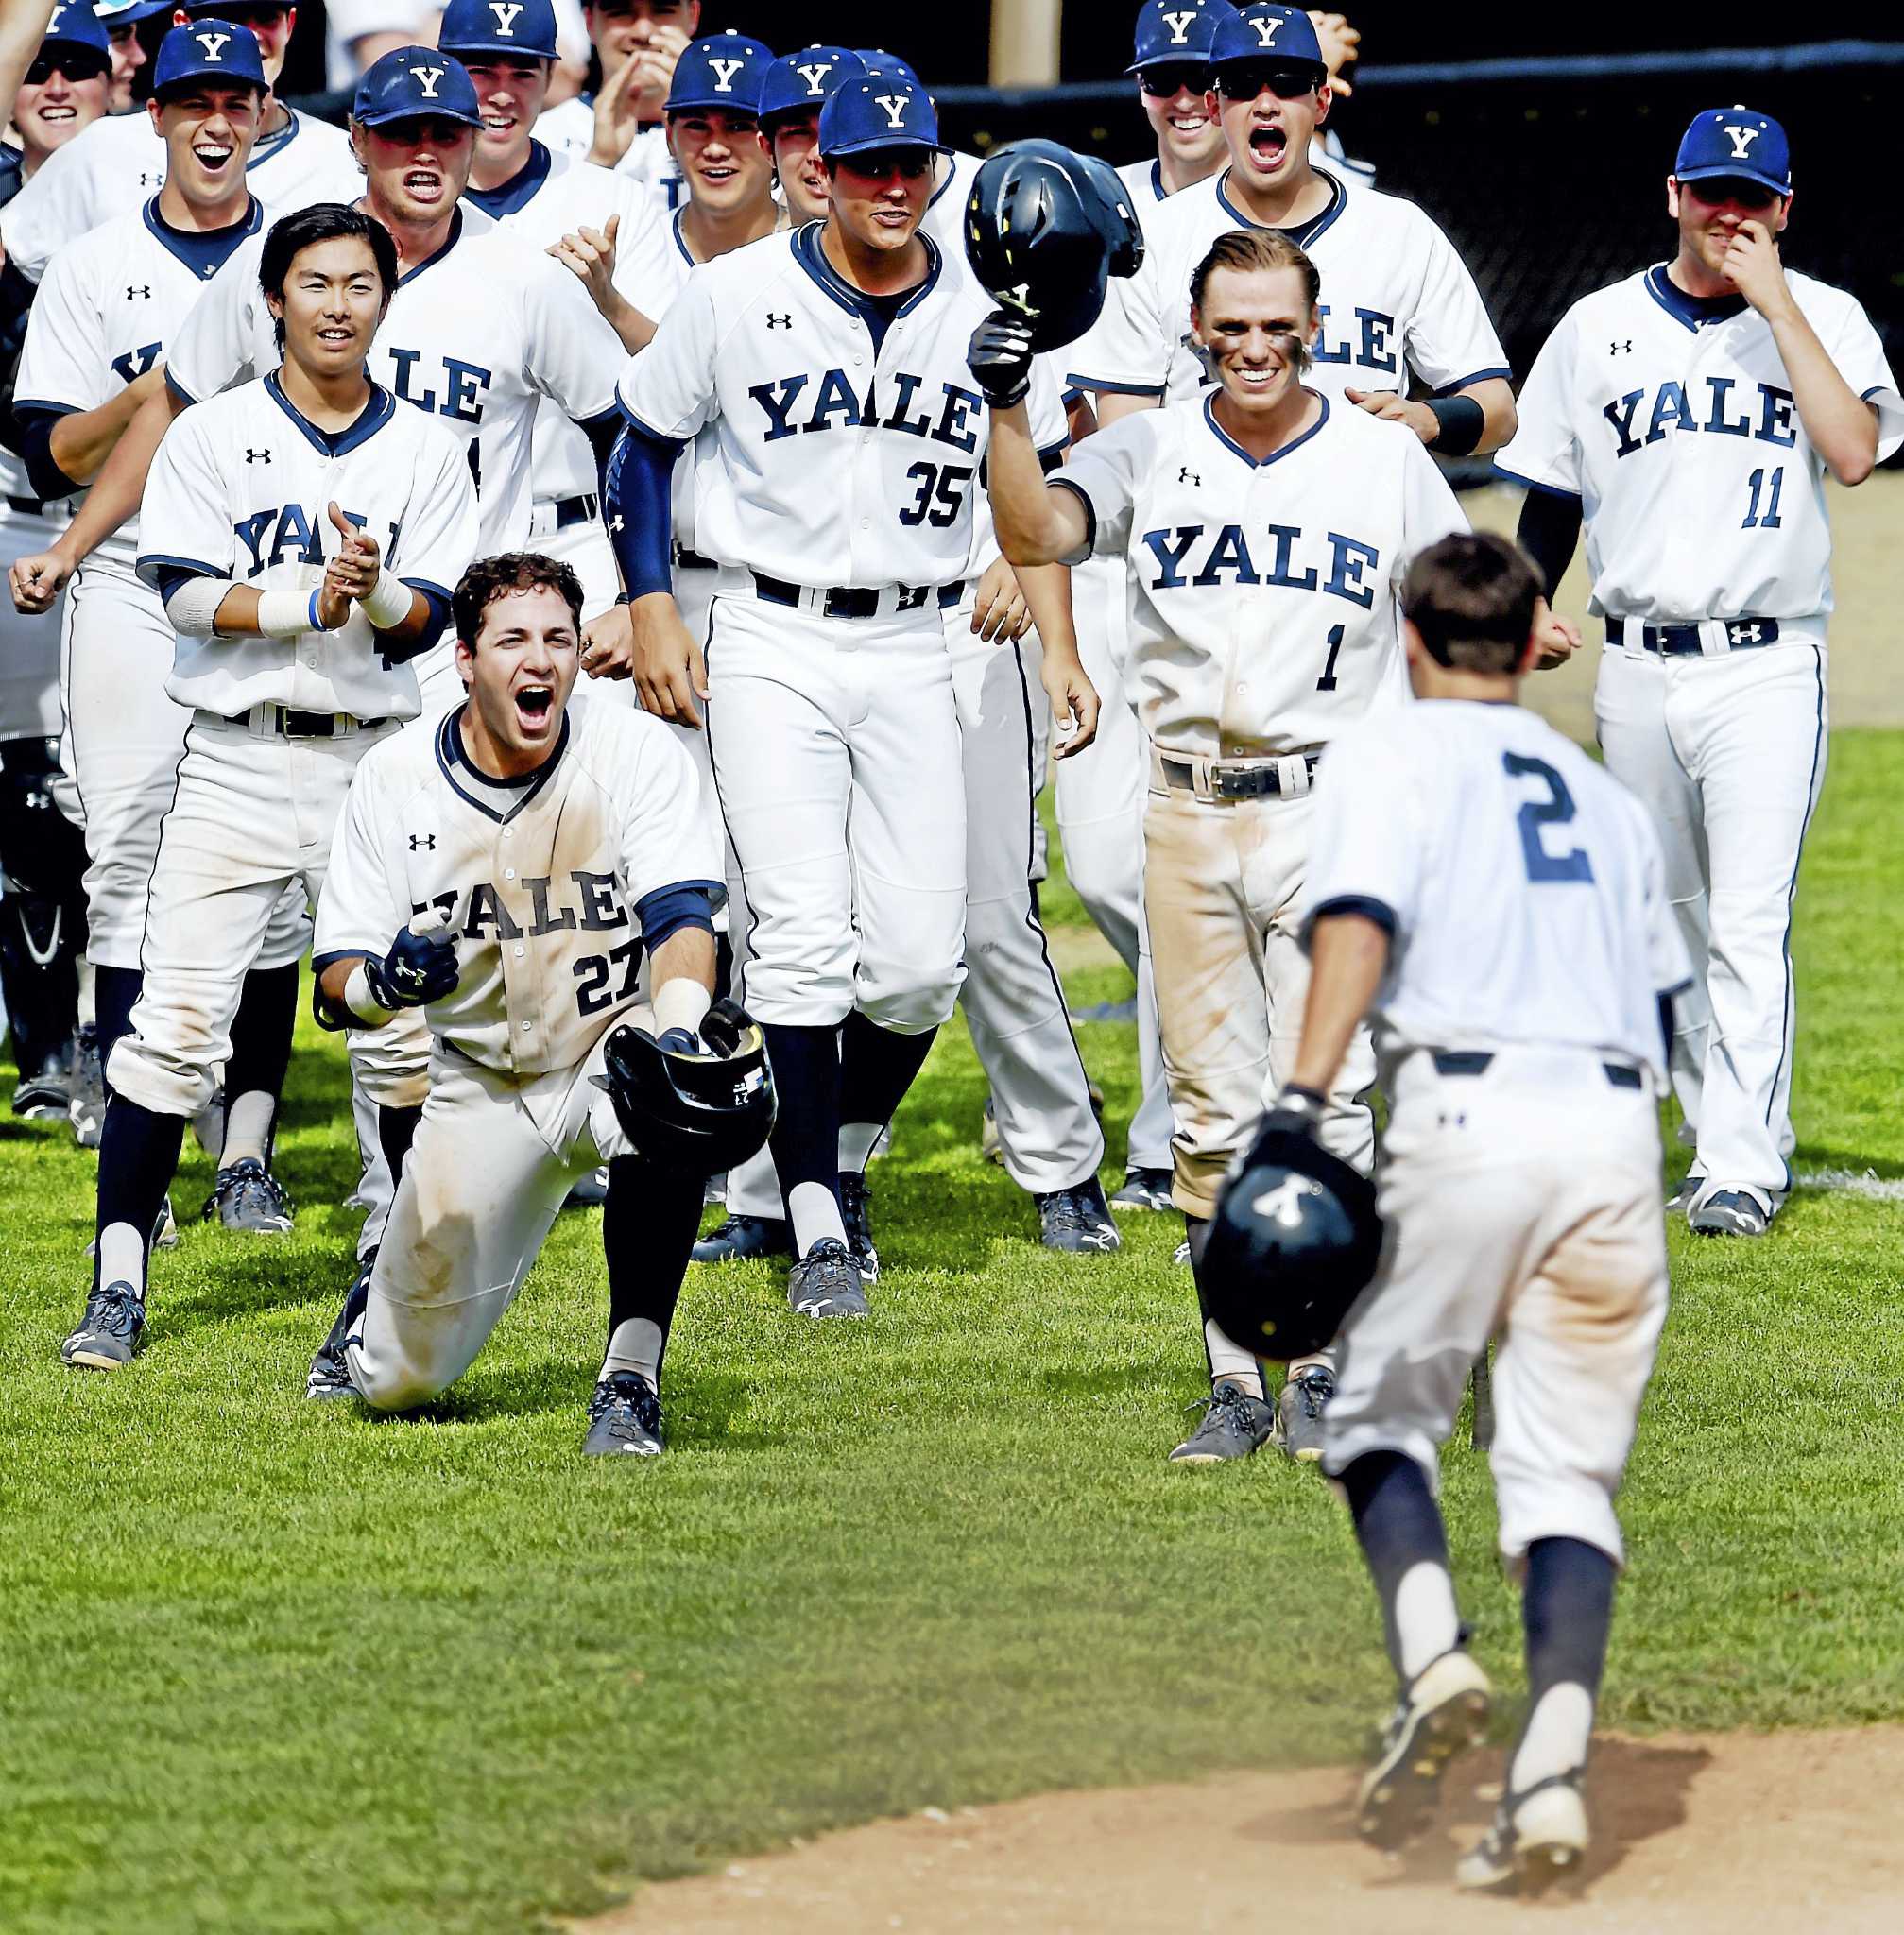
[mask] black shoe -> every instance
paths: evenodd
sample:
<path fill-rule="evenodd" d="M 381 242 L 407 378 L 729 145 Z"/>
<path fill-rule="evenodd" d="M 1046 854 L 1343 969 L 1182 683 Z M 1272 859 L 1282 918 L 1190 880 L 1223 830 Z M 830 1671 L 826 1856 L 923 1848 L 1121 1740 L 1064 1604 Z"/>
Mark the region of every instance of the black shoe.
<path fill-rule="evenodd" d="M 354 1398 L 360 1396 L 349 1374 L 346 1347 L 350 1343 L 361 1343 L 361 1324 L 368 1303 L 369 1287 L 377 1254 L 373 1247 L 360 1261 L 358 1272 L 347 1294 L 346 1300 L 327 1337 L 314 1356 L 307 1374 L 306 1398 L 320 1400 Z"/>
<path fill-rule="evenodd" d="M 1128 1171 L 1124 1183 L 1108 1200 L 1110 1208 L 1150 1211 L 1169 1211 L 1175 1207 L 1172 1194 L 1173 1172 L 1168 1169 L 1138 1167 Z"/>
<path fill-rule="evenodd" d="M 1036 1195 L 1039 1217 L 1041 1244 L 1048 1249 L 1071 1253 L 1109 1253 L 1121 1249 L 1121 1238 L 1113 1222 L 1100 1183 L 1095 1176 L 1073 1188 Z"/>
<path fill-rule="evenodd" d="M 859 1269 L 863 1285 L 869 1288 L 879 1282 L 881 1264 L 871 1229 L 868 1207 L 869 1191 L 863 1173 L 841 1172 L 839 1177 L 839 1190 L 848 1245 Z"/>
<path fill-rule="evenodd" d="M 646 1378 L 634 1371 L 617 1371 L 597 1382 L 588 1407 L 589 1426 L 582 1448 L 584 1456 L 626 1455 L 654 1458 L 664 1452 L 661 1409 L 657 1390 Z"/>
<path fill-rule="evenodd" d="M 1323 1365 L 1311 1365 L 1288 1379 L 1281 1392 L 1278 1407 L 1282 1447 L 1286 1456 L 1297 1463 L 1319 1463 L 1323 1454 L 1323 1414 L 1327 1404 L 1336 1392 L 1332 1373 Z"/>
<path fill-rule="evenodd" d="M 68 1365 L 111 1371 L 128 1365 L 143 1344 L 146 1323 L 144 1302 L 130 1282 L 117 1281 L 91 1293 L 80 1326 L 62 1342 L 61 1357 Z"/>
<path fill-rule="evenodd" d="M 66 1120 L 71 1099 L 72 1068 L 69 1046 L 46 1056 L 42 1067 L 34 1070 L 21 1070 L 21 1079 L 12 1093 L 11 1106 L 14 1116 L 28 1120 Z"/>
<path fill-rule="evenodd" d="M 1249 1458 L 1276 1430 L 1276 1410 L 1265 1400 L 1253 1396 L 1229 1382 L 1217 1383 L 1210 1397 L 1191 1408 L 1203 1410 L 1204 1415 L 1193 1432 L 1169 1454 L 1170 1462 L 1199 1464 Z"/>
<path fill-rule="evenodd" d="M 847 1245 L 834 1238 L 817 1240 L 789 1274 L 788 1299 L 792 1310 L 815 1319 L 863 1318 L 870 1313 L 858 1266 Z"/>
<path fill-rule="evenodd" d="M 247 1157 L 217 1171 L 214 1189 L 200 1208 L 201 1221 L 218 1221 L 224 1228 L 239 1233 L 287 1234 L 293 1226 L 293 1204 L 282 1186 L 257 1159 Z"/>
<path fill-rule="evenodd" d="M 730 1214 L 717 1228 L 695 1243 L 690 1254 L 693 1262 L 716 1263 L 757 1259 L 792 1259 L 794 1254 L 790 1225 L 784 1220 L 762 1218 L 742 1214 Z"/>
<path fill-rule="evenodd" d="M 603 1165 L 580 1177 L 573 1184 L 563 1205 L 564 1209 L 598 1207 L 606 1203 L 609 1190 L 609 1173 L 607 1166 Z"/>

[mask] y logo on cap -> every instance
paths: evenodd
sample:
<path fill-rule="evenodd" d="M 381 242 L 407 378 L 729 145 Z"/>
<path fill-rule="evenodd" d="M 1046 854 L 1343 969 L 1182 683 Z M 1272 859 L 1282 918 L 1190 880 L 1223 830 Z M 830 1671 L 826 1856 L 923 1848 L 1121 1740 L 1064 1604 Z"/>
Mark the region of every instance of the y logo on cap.
<path fill-rule="evenodd" d="M 1170 31 L 1172 45 L 1181 46 L 1188 44 L 1189 29 L 1199 17 L 1194 11 L 1179 11 L 1163 14 L 1160 19 Z"/>
<path fill-rule="evenodd" d="M 434 100 L 437 98 L 437 85 L 447 70 L 440 67 L 411 66 L 408 70 L 419 84 L 425 98 Z"/>
<path fill-rule="evenodd" d="M 491 10 L 496 20 L 498 35 L 513 39 L 514 23 L 523 9 L 522 0 L 489 0 Z"/>
<path fill-rule="evenodd" d="M 1724 124 L 1724 130 L 1732 144 L 1733 158 L 1741 162 L 1749 159 L 1750 145 L 1763 132 L 1761 128 L 1731 124 Z"/>
<path fill-rule="evenodd" d="M 206 31 L 193 36 L 203 51 L 204 59 L 210 63 L 221 63 L 222 58 L 221 50 L 231 38 L 230 34 Z"/>
<path fill-rule="evenodd" d="M 796 70 L 805 81 L 810 94 L 817 96 L 822 93 L 826 79 L 835 63 L 829 61 L 798 65 Z"/>
<path fill-rule="evenodd" d="M 723 59 L 710 56 L 709 65 L 716 77 L 716 92 L 724 94 L 730 93 L 733 78 L 746 64 L 743 59 Z"/>
<path fill-rule="evenodd" d="M 1254 18 L 1251 23 L 1258 34 L 1261 48 L 1272 49 L 1276 34 L 1283 23 L 1280 16 L 1261 15 Z"/>
<path fill-rule="evenodd" d="M 45 33 L 48 38 L 58 32 L 63 13 L 68 9 L 64 0 L 53 7 Z"/>
<path fill-rule="evenodd" d="M 890 129 L 902 130 L 904 124 L 904 112 L 912 97 L 908 94 L 875 96 L 877 103 L 886 111 Z"/>

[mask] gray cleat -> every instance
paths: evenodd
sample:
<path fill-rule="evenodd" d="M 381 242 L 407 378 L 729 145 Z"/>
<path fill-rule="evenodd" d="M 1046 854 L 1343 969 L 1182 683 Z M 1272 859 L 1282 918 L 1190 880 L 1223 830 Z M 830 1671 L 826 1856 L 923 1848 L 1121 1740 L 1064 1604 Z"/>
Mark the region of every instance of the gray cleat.
<path fill-rule="evenodd" d="M 1191 1435 L 1169 1454 L 1169 1463 L 1204 1464 L 1248 1458 L 1275 1434 L 1276 1412 L 1270 1404 L 1226 1381 L 1216 1384 L 1210 1397 L 1191 1408 L 1203 1410 L 1204 1416 Z"/>
<path fill-rule="evenodd" d="M 247 1157 L 218 1170 L 213 1190 L 200 1209 L 201 1221 L 216 1221 L 228 1231 L 255 1234 L 285 1234 L 293 1227 L 293 1206 L 284 1190 L 256 1158 Z"/>
<path fill-rule="evenodd" d="M 1108 1202 L 1112 1210 L 1169 1211 L 1175 1207 L 1172 1196 L 1173 1172 L 1167 1169 L 1137 1168 L 1129 1172 L 1123 1186 L 1109 1197 Z"/>
<path fill-rule="evenodd" d="M 1101 1183 L 1093 1176 L 1076 1187 L 1035 1195 L 1040 1222 L 1040 1242 L 1044 1248 L 1064 1253 L 1111 1253 L 1120 1249 L 1123 1241 L 1109 1212 Z"/>
<path fill-rule="evenodd" d="M 1578 1867 L 1589 1845 L 1590 1834 L 1581 1789 L 1584 1768 L 1534 1784 L 1522 1794 L 1506 1796 L 1483 1840 L 1456 1863 L 1456 1885 L 1466 1891 L 1536 1893 L 1561 1874 Z"/>
<path fill-rule="evenodd" d="M 858 1267 L 848 1246 L 836 1239 L 825 1238 L 816 1241 L 788 1275 L 788 1304 L 795 1312 L 815 1319 L 864 1318 L 870 1312 Z"/>
<path fill-rule="evenodd" d="M 863 1287 L 871 1288 L 880 1280 L 881 1263 L 871 1229 L 868 1206 L 869 1191 L 863 1173 L 840 1172 L 838 1186 L 848 1245 L 858 1267 Z"/>
<path fill-rule="evenodd" d="M 1696 1233 L 1711 1236 L 1760 1237 L 1766 1233 L 1771 1220 L 1770 1212 L 1754 1194 L 1742 1190 L 1720 1190 L 1688 1213 L 1689 1227 Z"/>
<path fill-rule="evenodd" d="M 1356 1826 L 1364 1839 L 1382 1850 L 1397 1851 L 1427 1827 L 1438 1804 L 1442 1776 L 1449 1763 L 1484 1738 L 1491 1705 L 1491 1687 L 1483 1670 L 1458 1646 L 1431 1662 L 1408 1686 L 1385 1726 L 1377 1761 L 1360 1786 Z"/>
<path fill-rule="evenodd" d="M 626 1370 L 612 1373 L 596 1383 L 588 1407 L 589 1426 L 582 1447 L 584 1456 L 625 1456 L 658 1457 L 665 1450 L 660 1405 L 656 1388 L 641 1374 Z"/>
<path fill-rule="evenodd" d="M 1278 1405 L 1282 1448 L 1287 1456 L 1297 1463 L 1319 1463 L 1323 1453 L 1323 1413 L 1335 1389 L 1332 1373 L 1323 1365 L 1311 1365 L 1288 1379 L 1283 1388 Z"/>
<path fill-rule="evenodd" d="M 145 1304 L 130 1282 L 118 1281 L 95 1290 L 89 1296 L 80 1326 L 62 1342 L 61 1358 L 68 1365 L 111 1371 L 128 1366 L 142 1345 L 146 1326 Z"/>
<path fill-rule="evenodd" d="M 1689 1172 L 1666 1201 L 1664 1207 L 1666 1213 L 1683 1215 L 1689 1212 L 1697 1194 L 1705 1186 L 1705 1177 L 1695 1169 Z"/>
<path fill-rule="evenodd" d="M 369 1287 L 378 1251 L 373 1247 L 360 1259 L 358 1271 L 340 1311 L 323 1344 L 314 1355 L 307 1375 L 306 1398 L 326 1401 L 355 1398 L 360 1396 L 351 1377 L 346 1353 L 349 1344 L 361 1344 L 361 1326 L 368 1300 Z"/>

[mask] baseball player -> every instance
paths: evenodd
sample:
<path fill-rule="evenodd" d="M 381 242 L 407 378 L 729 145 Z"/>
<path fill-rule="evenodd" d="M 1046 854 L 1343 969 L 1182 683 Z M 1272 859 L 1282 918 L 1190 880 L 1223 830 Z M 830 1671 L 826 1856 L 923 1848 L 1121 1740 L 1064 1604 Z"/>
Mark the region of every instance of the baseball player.
<path fill-rule="evenodd" d="M 721 894 L 719 848 L 696 805 L 686 754 L 658 719 L 576 695 L 580 586 L 564 565 L 515 553 L 473 564 L 455 590 L 456 660 L 469 698 L 430 731 L 402 734 L 363 762 L 339 824 L 322 907 L 317 955 L 327 1015 L 348 1027 L 376 1025 L 399 1003 L 423 1006 L 437 1044 L 429 1094 L 373 1276 L 352 1294 L 311 1368 L 310 1396 L 360 1396 L 383 1410 L 407 1409 L 443 1391 L 471 1363 L 522 1285 L 573 1181 L 603 1160 L 611 1173 L 604 1220 L 610 1306 L 607 1352 L 590 1406 L 585 1453 L 659 1454 L 660 1361 L 698 1217 L 701 1192 L 663 1165 L 674 1152 L 632 1146 L 611 1105 L 610 1030 L 635 1015 L 637 967 L 647 957 L 660 1048 L 697 1055 L 733 1043 L 710 1007 L 715 953 L 711 914 Z M 419 909 L 447 916 L 451 932 L 422 941 L 411 931 Z"/>
<path fill-rule="evenodd" d="M 842 46 L 815 43 L 777 60 L 763 81 L 760 123 L 770 146 L 781 197 L 794 224 L 826 220 L 831 209 L 826 170 L 818 151 L 819 117 L 827 100 L 846 80 L 866 75 L 866 65 L 858 54 Z"/>
<path fill-rule="evenodd" d="M 139 23 L 171 11 L 175 0 L 94 0 L 94 11 L 109 34 L 111 59 L 111 84 L 108 111 L 118 116 L 135 110 L 134 84 L 136 77 L 149 63 L 149 53 L 138 31 Z"/>
<path fill-rule="evenodd" d="M 34 58 L 28 63 L 13 98 L 9 124 L 19 145 L 0 145 L 0 203 L 10 204 L 48 158 L 107 112 L 111 90 L 111 44 L 105 29 L 85 0 L 56 0 Z"/>
<path fill-rule="evenodd" d="M 46 273 L 27 328 L 16 403 L 36 496 L 80 498 L 144 402 L 163 385 L 167 343 L 213 274 L 264 227 L 264 211 L 249 190 L 246 163 L 267 94 L 257 43 L 229 23 L 207 17 L 169 31 L 157 51 L 148 113 L 164 145 L 166 183 L 138 212 L 112 219 L 60 250 Z M 88 1051 L 104 1062 L 126 1029 L 140 988 L 147 897 L 163 819 L 172 799 L 192 711 L 167 690 L 174 635 L 158 591 L 138 578 L 136 522 L 104 541 L 72 583 L 65 601 L 60 683 L 65 722 L 63 762 L 84 814 L 86 950 L 94 970 L 95 1019 Z M 205 1211 L 230 1229 L 276 1234 L 290 1228 L 291 1206 L 270 1170 L 271 1140 L 296 1019 L 298 967 L 310 936 L 301 896 L 289 895 L 271 921 L 232 1026 L 232 1052 L 209 1141 L 220 1170 Z M 76 1087 L 73 1118 L 84 1139 L 92 1103 Z M 16 579 L 30 577 L 55 537 L 23 557 Z"/>
<path fill-rule="evenodd" d="M 1220 236 L 1191 278 L 1192 333 L 1218 380 L 1214 394 L 1134 417 L 1086 440 L 1048 486 L 1032 460 L 1021 413 L 994 405 L 991 496 L 1004 555 L 1024 566 L 1104 555 L 1125 560 L 1131 627 L 1129 676 L 1152 750 L 1144 862 L 1145 899 L 1175 1130 L 1174 1200 L 1185 1214 L 1193 1270 L 1224 1175 L 1286 1077 L 1309 975 L 1292 924 L 1312 839 L 1313 778 L 1323 745 L 1354 718 L 1406 695 L 1394 591 L 1411 556 L 1467 522 L 1419 438 L 1305 385 L 1322 318 L 1317 269 L 1283 234 L 1250 229 Z M 1205 1323 L 1213 1390 L 1200 1426 L 1171 1456 L 1192 1464 L 1250 1455 L 1278 1427 L 1256 1361 Z M 1372 1054 L 1361 1036 L 1329 1092 L 1322 1139 L 1365 1173 L 1373 1159 Z M 1278 1402 L 1284 1451 L 1312 1462 L 1333 1375 L 1327 1355 L 1292 1363 Z M 973 369 L 990 396 L 1009 398 L 1024 353 L 1022 327 L 996 317 L 973 343 Z"/>
<path fill-rule="evenodd" d="M 1783 267 L 1778 240 L 1792 208 L 1789 142 L 1772 118 L 1740 107 L 1699 113 L 1682 140 L 1667 196 L 1680 233 L 1675 256 L 1576 303 L 1539 353 L 1522 397 L 1522 428 L 1499 459 L 1505 473 L 1530 485 L 1519 530 L 1554 588 L 1586 525 L 1592 609 L 1607 620 L 1595 699 L 1599 736 L 1609 766 L 1653 809 L 1666 850 L 1668 888 L 1700 986 L 1681 1007 L 1672 1066 L 1694 1159 L 1674 1204 L 1704 1235 L 1761 1236 L 1791 1189 L 1794 980 L 1788 940 L 1803 839 L 1823 783 L 1827 750 L 1826 628 L 1832 601 L 1825 475 L 1855 487 L 1904 439 L 1904 407 L 1878 337 L 1849 294 Z"/>
<path fill-rule="evenodd" d="M 583 17 L 602 75 L 602 88 L 597 95 L 578 94 L 547 110 L 537 130 L 550 147 L 631 176 L 672 209 L 680 197 L 680 176 L 671 163 L 663 118 L 677 62 L 699 32 L 702 0 L 585 0 Z"/>
<path fill-rule="evenodd" d="M 832 191 L 829 221 L 746 247 L 698 270 L 621 384 L 630 429 L 610 490 L 643 705 L 666 717 L 699 721 L 698 701 L 711 698 L 712 760 L 754 921 L 746 1002 L 765 1025 L 781 1106 L 771 1146 L 798 1255 L 788 1283 L 792 1308 L 817 1318 L 863 1315 L 868 1307 L 841 1207 L 841 1172 L 857 1176 L 959 993 L 964 916 L 965 835 L 957 721 L 939 613 L 958 604 L 972 540 L 972 492 L 986 446 L 986 416 L 963 367 L 962 346 L 986 300 L 919 232 L 938 148 L 937 118 L 924 91 L 903 82 L 854 78 L 826 102 L 819 133 Z M 679 624 L 664 547 L 669 476 L 682 444 L 707 431 L 714 437 L 696 456 L 696 548 L 722 567 L 706 653 Z M 1064 440 L 1055 386 L 1040 393 L 1043 440 Z"/>
<path fill-rule="evenodd" d="M 1456 1871 L 1463 1886 L 1494 1888 L 1577 1863 L 1588 1841 L 1581 1789 L 1623 1547 L 1613 1507 L 1668 1305 L 1657 1110 L 1672 998 L 1690 979 L 1647 811 L 1580 749 L 1515 703 L 1520 679 L 1549 647 L 1538 576 L 1529 561 L 1498 537 L 1453 537 L 1417 557 L 1403 586 L 1407 659 L 1418 704 L 1386 711 L 1347 730 L 1324 758 L 1300 936 L 1313 962 L 1307 1011 L 1278 1112 L 1290 1126 L 1314 1128 L 1364 1015 L 1373 1013 L 1391 1110 L 1378 1205 L 1387 1228 L 1381 1269 L 1346 1321 L 1342 1384 L 1327 1412 L 1324 1468 L 1345 1494 L 1380 1600 L 1400 1696 L 1358 1806 L 1361 1832 L 1392 1848 L 1426 1825 L 1446 1762 L 1484 1730 L 1491 1688 L 1466 1647 L 1436 1498 L 1439 1463 L 1474 1355 L 1498 1335 L 1492 1461 L 1504 1557 L 1523 1586 L 1529 1703 L 1492 1829 Z"/>
<path fill-rule="evenodd" d="M 178 1157 L 183 1123 L 211 1095 L 214 1068 L 226 1058 L 242 981 L 257 957 L 275 906 L 295 881 L 318 901 L 335 820 L 358 759 L 421 706 L 410 660 L 436 642 L 476 539 L 476 505 L 462 441 L 369 380 L 365 363 L 398 279 L 398 256 L 382 226 L 357 211 L 323 204 L 279 221 L 267 234 L 259 277 L 283 338 L 281 367 L 186 412 L 161 443 L 141 509 L 139 573 L 162 592 L 178 642 L 169 691 L 194 713 L 147 898 L 141 998 L 107 1068 L 111 1089 L 101 1145 L 94 1282 L 81 1323 L 62 1346 L 67 1363 L 111 1370 L 129 1362 L 144 1337 L 147 1237 Z"/>
<path fill-rule="evenodd" d="M 117 214 L 135 213 L 164 181 L 166 156 L 145 117 L 128 113 L 98 120 L 66 146 L 0 216 L 0 234 L 9 261 L 29 283 L 38 284 L 57 249 Z M 323 199 L 352 200 L 362 187 L 342 131 L 295 112 L 269 95 L 248 167 L 250 189 L 268 209 L 295 209 Z M 180 9 L 189 20 L 210 16 L 249 29 L 256 36 L 267 82 L 276 84 L 297 17 L 297 9 L 264 0 L 183 0 Z"/>

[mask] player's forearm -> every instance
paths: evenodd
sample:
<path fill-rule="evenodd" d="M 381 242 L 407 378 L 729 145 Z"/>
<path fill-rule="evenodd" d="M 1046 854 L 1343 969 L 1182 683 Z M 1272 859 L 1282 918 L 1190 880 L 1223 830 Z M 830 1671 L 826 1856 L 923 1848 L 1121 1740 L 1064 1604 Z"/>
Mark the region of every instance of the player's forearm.
<path fill-rule="evenodd" d="M 1806 433 L 1837 482 L 1851 487 L 1864 482 L 1876 465 L 1878 438 L 1877 413 L 1850 387 L 1794 300 L 1766 313 Z"/>
<path fill-rule="evenodd" d="M 711 995 L 716 975 L 716 943 L 712 931 L 695 925 L 678 929 L 653 950 L 650 978 L 658 1009 L 667 983 L 674 980 L 689 981 Z"/>
<path fill-rule="evenodd" d="M 152 460 L 173 419 L 186 407 L 168 388 L 162 386 L 140 406 L 97 472 L 88 496 L 55 549 L 76 563 L 81 562 L 138 510 Z"/>
<path fill-rule="evenodd" d="M 1118 391 L 1096 392 L 1093 399 L 1098 429 L 1107 429 L 1122 420 L 1144 411 L 1161 408 L 1163 400 L 1160 395 L 1139 394 Z"/>
<path fill-rule="evenodd" d="M 1579 497 L 1531 488 L 1523 500 L 1517 531 L 1517 542 L 1532 557 L 1542 574 L 1545 594 L 1551 605 L 1575 552 L 1583 522 L 1583 505 Z"/>
<path fill-rule="evenodd" d="M 615 331 L 625 349 L 632 355 L 645 349 L 653 339 L 658 325 L 632 303 L 612 289 L 599 295 L 590 284 L 590 292 L 603 317 Z"/>
<path fill-rule="evenodd" d="M 1015 567 L 1017 577 L 1045 654 L 1059 658 L 1076 658 L 1078 651 L 1071 592 L 1071 571 L 1063 565 Z"/>
<path fill-rule="evenodd" d="M 162 385 L 148 380 L 156 371 L 141 377 L 107 402 L 92 410 L 62 415 L 52 426 L 48 439 L 49 454 L 60 472 L 75 484 L 85 485 L 94 479 L 148 398 Z"/>
<path fill-rule="evenodd" d="M 13 0 L 0 18 L 0 101 L 11 103 L 44 35 L 52 11 L 53 0 Z"/>
<path fill-rule="evenodd" d="M 1485 454 L 1503 447 L 1513 437 L 1518 426 L 1518 413 L 1512 386 L 1505 378 L 1486 378 L 1457 390 L 1453 396 L 1469 401 L 1482 411 L 1482 423 L 1477 438 L 1470 446 L 1464 441 L 1458 451 L 1449 446 L 1448 437 L 1437 437 L 1431 447 L 1443 450 L 1446 454 Z"/>
<path fill-rule="evenodd" d="M 993 430 L 987 459 L 989 493 L 998 540 L 1003 554 L 1015 569 L 1050 566 L 1077 550 L 1089 535 L 1082 505 L 1070 490 L 1054 490 L 1047 483 L 1023 403 L 992 412 Z"/>
<path fill-rule="evenodd" d="M 1296 1086 L 1326 1094 L 1330 1091 L 1356 1030 L 1374 1001 L 1388 962 L 1389 936 L 1379 924 L 1358 914 L 1329 915 L 1315 922 L 1311 941 L 1312 977 L 1303 1020 L 1301 1039 L 1289 1080 Z"/>

